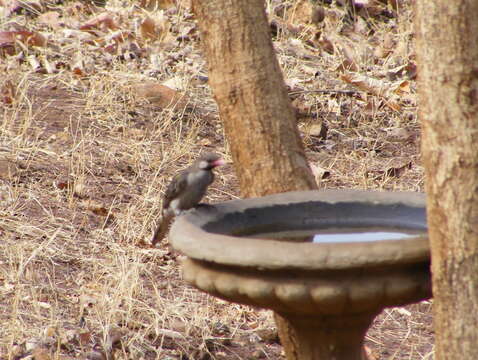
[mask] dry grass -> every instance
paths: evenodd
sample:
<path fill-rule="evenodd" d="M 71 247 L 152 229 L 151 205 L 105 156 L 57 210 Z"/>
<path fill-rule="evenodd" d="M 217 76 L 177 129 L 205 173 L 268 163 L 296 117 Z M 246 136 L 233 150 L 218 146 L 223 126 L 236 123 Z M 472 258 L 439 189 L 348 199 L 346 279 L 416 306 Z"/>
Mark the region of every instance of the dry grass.
<path fill-rule="evenodd" d="M 120 29 L 129 35 L 112 54 L 105 51 L 112 29 L 100 30 L 93 36 L 75 29 L 95 16 L 85 6 L 70 2 L 12 14 L 1 7 L 0 30 L 36 30 L 48 36 L 48 46 L 33 47 L 18 43 L 14 56 L 0 56 L 2 99 L 9 103 L 6 88 L 13 86 L 13 103 L 2 106 L 0 124 L 0 353 L 1 359 L 100 358 L 104 354 L 121 359 L 281 359 L 281 350 L 273 336 L 257 336 L 274 325 L 269 313 L 217 300 L 192 289 L 181 281 L 177 255 L 164 244 L 155 250 L 146 246 L 159 213 L 161 195 L 171 175 L 191 162 L 201 151 L 213 149 L 230 159 L 215 105 L 205 84 L 197 78 L 206 73 L 197 42 L 198 35 L 188 7 L 165 11 L 140 9 L 129 1 L 110 0 L 107 5 Z M 398 15 L 386 21 L 380 16 L 369 18 L 373 34 L 345 30 L 344 9 L 335 5 L 328 7 L 321 30 L 336 48 L 332 55 L 310 40 L 307 27 L 297 34 L 280 32 L 274 42 L 296 106 L 301 114 L 300 126 L 310 162 L 330 172 L 330 176 L 320 181 L 323 188 L 354 188 L 423 191 L 423 173 L 419 157 L 419 126 L 416 119 L 414 80 L 401 75 L 392 81 L 385 74 L 413 61 L 411 10 L 405 1 Z M 401 310 L 387 310 L 377 319 L 368 336 L 368 346 L 379 359 L 431 359 L 433 354 L 430 303 L 423 303 Z M 346 57 L 356 62 L 356 73 L 379 79 L 391 87 L 408 80 L 410 92 L 368 93 L 341 80 L 337 68 Z M 173 79 L 185 96 L 180 103 L 164 108 L 153 99 L 140 96 L 135 84 L 151 81 L 160 82 Z M 234 198 L 238 195 L 237 183 L 231 167 L 225 167 L 207 195 L 211 203 Z M 148 14 L 164 29 L 156 39 L 142 38 L 138 24 Z M 51 10 L 66 16 L 58 27 L 42 24 L 37 16 Z M 383 58 L 374 53 L 387 36 L 393 38 L 393 50 Z M 320 138 L 310 129 L 322 119 L 328 130 L 326 139 Z M 319 89 L 357 90 L 357 95 L 304 92 Z M 392 101 L 400 104 L 400 112 L 386 105 Z M 268 4 L 271 14 L 280 2 Z"/>

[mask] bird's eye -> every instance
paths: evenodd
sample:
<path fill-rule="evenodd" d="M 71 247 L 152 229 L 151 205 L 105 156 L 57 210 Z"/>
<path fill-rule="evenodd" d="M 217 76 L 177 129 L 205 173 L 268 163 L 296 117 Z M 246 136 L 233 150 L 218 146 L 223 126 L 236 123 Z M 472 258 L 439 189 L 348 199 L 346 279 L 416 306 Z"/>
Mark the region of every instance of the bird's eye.
<path fill-rule="evenodd" d="M 209 164 L 207 161 L 201 161 L 199 165 L 199 166 L 201 169 L 205 169 L 208 168 Z"/>

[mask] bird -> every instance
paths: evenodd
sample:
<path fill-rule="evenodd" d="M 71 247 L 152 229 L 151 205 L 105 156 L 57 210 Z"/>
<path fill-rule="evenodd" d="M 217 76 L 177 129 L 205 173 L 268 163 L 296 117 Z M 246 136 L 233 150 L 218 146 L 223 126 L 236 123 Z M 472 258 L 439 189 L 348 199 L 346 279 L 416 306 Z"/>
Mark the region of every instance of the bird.
<path fill-rule="evenodd" d="M 204 196 L 210 184 L 214 181 L 214 176 L 213 169 L 217 167 L 225 164 L 224 160 L 217 154 L 209 152 L 200 156 L 192 165 L 178 173 L 171 181 L 167 188 L 163 198 L 162 215 L 162 219 L 153 236 L 151 243 L 153 247 L 164 238 L 174 217 L 189 209 L 196 207 Z"/>

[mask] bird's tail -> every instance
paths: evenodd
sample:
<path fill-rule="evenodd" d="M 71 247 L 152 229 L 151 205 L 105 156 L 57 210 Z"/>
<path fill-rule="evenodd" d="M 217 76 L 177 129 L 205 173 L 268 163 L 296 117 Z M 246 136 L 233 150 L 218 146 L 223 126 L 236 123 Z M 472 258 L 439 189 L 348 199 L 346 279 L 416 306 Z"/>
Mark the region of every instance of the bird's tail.
<path fill-rule="evenodd" d="M 174 217 L 173 215 L 164 215 L 152 238 L 151 243 L 154 247 L 157 243 L 165 238 L 169 230 L 170 226 L 173 221 Z"/>

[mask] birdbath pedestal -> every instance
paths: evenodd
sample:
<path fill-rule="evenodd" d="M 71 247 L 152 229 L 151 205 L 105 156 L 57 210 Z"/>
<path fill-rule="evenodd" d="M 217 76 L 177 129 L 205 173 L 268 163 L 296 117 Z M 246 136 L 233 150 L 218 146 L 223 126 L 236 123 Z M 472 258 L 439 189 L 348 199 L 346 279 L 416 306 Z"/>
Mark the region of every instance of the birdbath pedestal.
<path fill-rule="evenodd" d="M 429 253 L 426 223 L 425 199 L 422 194 L 361 191 L 305 191 L 285 193 L 258 198 L 232 201 L 219 204 L 202 206 L 179 217 L 171 229 L 170 238 L 173 246 L 188 257 L 183 263 L 184 279 L 199 289 L 225 300 L 270 309 L 285 320 L 290 334 L 285 338 L 292 342 L 284 345 L 288 359 L 314 360 L 366 360 L 363 348 L 364 335 L 375 317 L 386 307 L 403 305 L 426 299 L 431 296 Z"/>

